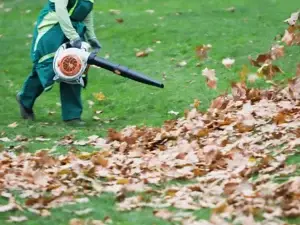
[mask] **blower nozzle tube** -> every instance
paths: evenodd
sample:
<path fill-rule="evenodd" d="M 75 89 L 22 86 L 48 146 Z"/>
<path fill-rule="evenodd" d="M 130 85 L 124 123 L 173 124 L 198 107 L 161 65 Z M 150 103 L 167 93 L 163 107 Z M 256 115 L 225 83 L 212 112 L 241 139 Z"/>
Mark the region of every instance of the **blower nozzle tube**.
<path fill-rule="evenodd" d="M 137 72 L 129 69 L 126 67 L 112 63 L 102 58 L 98 57 L 94 54 L 91 54 L 88 59 L 87 63 L 90 65 L 94 65 L 102 68 L 112 72 L 116 74 L 130 79 L 139 82 L 149 85 L 161 88 L 164 88 L 164 84 L 163 84 L 148 77 L 147 76 Z"/>

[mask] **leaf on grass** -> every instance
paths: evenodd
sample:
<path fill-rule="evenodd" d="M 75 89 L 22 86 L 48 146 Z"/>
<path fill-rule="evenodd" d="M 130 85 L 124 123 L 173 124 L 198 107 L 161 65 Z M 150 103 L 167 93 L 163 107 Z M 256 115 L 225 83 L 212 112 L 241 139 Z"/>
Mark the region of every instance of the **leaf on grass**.
<path fill-rule="evenodd" d="M 0 141 L 3 142 L 11 142 L 11 139 L 10 139 L 6 137 L 2 137 L 4 138 L 0 138 Z"/>
<path fill-rule="evenodd" d="M 33 180 L 35 184 L 39 185 L 44 187 L 47 186 L 49 179 L 49 177 L 43 172 L 39 170 L 37 170 L 37 171 L 33 173 Z"/>
<path fill-rule="evenodd" d="M 226 58 L 222 60 L 222 64 L 227 68 L 229 68 L 234 64 L 235 60 L 230 58 Z"/>
<path fill-rule="evenodd" d="M 248 77 L 248 82 L 253 83 L 255 83 L 257 79 L 258 80 L 259 79 L 258 75 L 255 73 L 251 73 L 253 74 L 249 74 Z"/>
<path fill-rule="evenodd" d="M 216 76 L 215 69 L 211 69 L 205 68 L 206 69 L 202 70 L 202 74 L 205 78 L 206 76 L 207 85 L 209 88 L 216 89 L 217 80 L 218 80 Z"/>
<path fill-rule="evenodd" d="M 69 221 L 69 225 L 85 225 L 85 221 L 80 219 L 74 218 Z"/>
<path fill-rule="evenodd" d="M 169 220 L 173 215 L 173 213 L 166 209 L 160 209 L 162 210 L 157 210 L 153 211 L 154 216 L 155 216 L 164 220 Z"/>
<path fill-rule="evenodd" d="M 232 6 L 233 7 L 229 7 L 225 9 L 225 11 L 230 12 L 235 12 L 236 10 L 236 8 Z"/>
<path fill-rule="evenodd" d="M 13 203 L 10 203 L 6 205 L 1 205 L 0 208 L 0 212 L 7 212 L 15 209 L 16 207 L 17 206 Z"/>
<path fill-rule="evenodd" d="M 10 216 L 8 222 L 12 222 L 17 223 L 26 221 L 29 219 L 25 216 Z"/>
<path fill-rule="evenodd" d="M 122 12 L 120 10 L 116 9 L 111 9 L 109 10 L 110 14 L 114 15 L 118 15 Z"/>
<path fill-rule="evenodd" d="M 289 18 L 284 21 L 285 22 L 292 26 L 295 25 L 299 17 L 300 13 L 300 12 L 295 12 L 291 14 L 290 18 Z"/>
<path fill-rule="evenodd" d="M 197 57 L 201 60 L 203 60 L 207 58 L 209 50 L 212 48 L 212 45 L 208 44 L 207 45 L 203 45 L 197 46 L 195 50 L 196 52 Z"/>
<path fill-rule="evenodd" d="M 81 216 L 89 214 L 94 211 L 93 210 L 92 208 L 86 208 L 88 209 L 74 211 L 75 214 L 79 216 Z"/>
<path fill-rule="evenodd" d="M 10 124 L 7 126 L 10 128 L 15 128 L 19 125 L 17 124 L 19 123 L 15 122 Z"/>
<path fill-rule="evenodd" d="M 124 19 L 122 18 L 118 18 L 115 20 L 119 23 L 123 23 L 124 21 Z"/>
<path fill-rule="evenodd" d="M 270 80 L 274 77 L 276 73 L 283 73 L 283 71 L 277 66 L 270 63 L 265 63 L 267 64 L 263 64 L 258 70 L 258 74 L 263 75 L 268 79 Z"/>
<path fill-rule="evenodd" d="M 152 9 L 147 9 L 149 10 L 146 10 L 144 11 L 150 14 L 152 14 L 156 11 Z"/>
<path fill-rule="evenodd" d="M 139 51 L 136 53 L 136 57 L 144 57 L 148 56 L 148 53 L 145 51 Z"/>
<path fill-rule="evenodd" d="M 172 110 L 168 112 L 168 114 L 172 114 L 176 116 L 180 113 Z"/>
<path fill-rule="evenodd" d="M 80 198 L 76 199 L 76 202 L 81 203 L 88 203 L 89 202 L 89 198 L 85 198 L 87 197 L 83 198 Z"/>
<path fill-rule="evenodd" d="M 50 138 L 38 137 L 34 139 L 37 141 L 43 142 L 47 141 L 50 141 L 51 139 Z"/>
<path fill-rule="evenodd" d="M 277 45 L 272 46 L 270 54 L 272 59 L 275 60 L 284 56 L 284 46 L 276 44 Z"/>
<path fill-rule="evenodd" d="M 93 95 L 96 100 L 101 101 L 105 100 L 106 99 L 105 95 L 101 92 L 97 93 L 94 93 Z"/>
<path fill-rule="evenodd" d="M 294 37 L 293 33 L 291 33 L 287 30 L 286 29 L 284 35 L 281 40 L 283 42 L 289 46 L 291 46 L 293 42 L 294 38 Z"/>
<path fill-rule="evenodd" d="M 187 62 L 186 61 L 182 61 L 176 64 L 180 67 L 183 67 L 187 65 Z"/>

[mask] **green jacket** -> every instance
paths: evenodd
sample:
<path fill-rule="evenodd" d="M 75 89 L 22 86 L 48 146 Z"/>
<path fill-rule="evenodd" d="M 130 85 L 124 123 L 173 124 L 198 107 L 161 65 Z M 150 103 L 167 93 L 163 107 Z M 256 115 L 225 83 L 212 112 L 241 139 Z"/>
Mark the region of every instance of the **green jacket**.
<path fill-rule="evenodd" d="M 87 40 L 89 39 L 96 38 L 93 20 L 93 8 L 94 0 L 48 0 L 48 2 L 40 13 L 36 23 L 31 51 L 31 55 L 33 62 L 38 63 L 42 62 L 54 56 L 56 51 L 60 45 L 69 40 L 71 41 L 80 37 Z"/>

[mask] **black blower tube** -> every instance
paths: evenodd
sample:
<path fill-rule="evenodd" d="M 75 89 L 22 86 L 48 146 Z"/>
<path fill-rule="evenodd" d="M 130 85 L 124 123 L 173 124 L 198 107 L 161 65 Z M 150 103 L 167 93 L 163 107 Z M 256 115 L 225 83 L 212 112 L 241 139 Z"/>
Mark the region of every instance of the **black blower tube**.
<path fill-rule="evenodd" d="M 129 69 L 126 67 L 112 63 L 102 58 L 96 56 L 96 54 L 91 54 L 88 59 L 87 64 L 92 65 L 103 68 L 116 74 L 145 84 L 161 88 L 164 88 L 164 84 L 163 84 L 148 77 L 147 76 L 137 72 Z"/>

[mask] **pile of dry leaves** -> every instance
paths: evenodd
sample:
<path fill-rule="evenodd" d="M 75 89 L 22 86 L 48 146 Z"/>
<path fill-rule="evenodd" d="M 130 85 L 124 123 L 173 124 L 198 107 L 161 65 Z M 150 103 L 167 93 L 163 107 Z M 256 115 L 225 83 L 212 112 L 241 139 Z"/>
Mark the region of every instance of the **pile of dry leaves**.
<path fill-rule="evenodd" d="M 126 211 L 143 207 L 153 207 L 155 216 L 184 225 L 267 224 L 271 225 L 287 224 L 280 219 L 300 216 L 300 177 L 295 175 L 298 169 L 296 165 L 287 165 L 286 161 L 289 156 L 299 152 L 300 142 L 300 77 L 299 73 L 285 85 L 273 87 L 267 90 L 248 88 L 244 82 L 232 84 L 232 94 L 220 96 L 213 100 L 207 112 L 203 113 L 195 108 L 185 112 L 185 116 L 176 120 L 166 121 L 162 128 L 138 127 L 128 127 L 120 132 L 111 129 L 106 140 L 95 135 L 85 140 L 75 140 L 68 135 L 56 144 L 69 146 L 86 145 L 99 150 L 93 153 L 73 152 L 57 157 L 52 157 L 46 149 L 32 154 L 5 150 L 0 153 L 0 191 L 2 196 L 9 199 L 9 203 L 0 207 L 0 212 L 15 210 L 28 210 L 45 217 L 50 214 L 49 208 L 58 207 L 64 204 L 84 201 L 84 196 L 95 196 L 105 192 L 112 192 L 116 194 L 118 202 L 118 210 Z M 167 207 L 194 210 L 210 207 L 213 211 L 210 221 L 197 221 L 191 212 L 170 212 Z M 176 185 L 164 185 L 171 180 L 190 180 L 194 183 Z M 18 203 L 12 195 L 18 190 L 21 198 L 26 199 L 24 204 Z M 274 178 L 286 177 L 285 182 L 275 182 Z M 254 217 L 261 217 L 263 222 L 255 222 Z M 127 197 L 128 192 L 135 192 L 135 196 Z M 166 188 L 155 187 L 163 184 Z"/>

